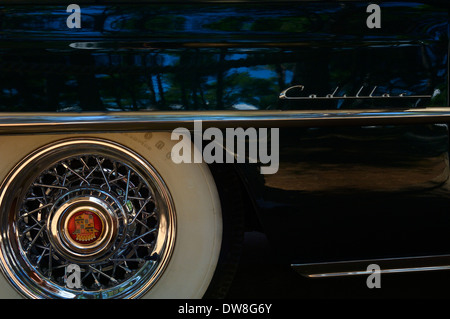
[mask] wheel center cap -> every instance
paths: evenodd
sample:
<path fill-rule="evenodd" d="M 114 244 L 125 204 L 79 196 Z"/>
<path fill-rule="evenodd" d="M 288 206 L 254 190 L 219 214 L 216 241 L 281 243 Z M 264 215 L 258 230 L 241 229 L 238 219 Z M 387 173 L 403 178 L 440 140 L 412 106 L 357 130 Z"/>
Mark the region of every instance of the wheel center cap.
<path fill-rule="evenodd" d="M 48 226 L 49 236 L 54 248 L 66 258 L 72 261 L 80 263 L 88 263 L 97 262 L 106 258 L 112 254 L 120 245 L 121 239 L 119 234 L 123 232 L 125 226 L 122 222 L 123 218 L 119 217 L 116 212 L 122 212 L 120 204 L 109 195 L 101 191 L 95 191 L 89 190 L 87 194 L 81 194 L 78 192 L 72 192 L 67 194 L 55 203 L 55 207 L 49 215 Z"/>

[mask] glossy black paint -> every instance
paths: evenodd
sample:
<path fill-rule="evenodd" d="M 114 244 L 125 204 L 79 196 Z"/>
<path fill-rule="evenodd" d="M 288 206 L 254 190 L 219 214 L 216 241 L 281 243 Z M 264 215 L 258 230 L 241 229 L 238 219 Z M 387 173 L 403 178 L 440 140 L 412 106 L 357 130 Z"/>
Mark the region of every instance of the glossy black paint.
<path fill-rule="evenodd" d="M 11 112 L 166 111 L 201 110 L 313 110 L 384 109 L 388 111 L 431 106 L 448 107 L 448 74 L 449 12 L 446 2 L 421 3 L 385 2 L 381 4 L 383 19 L 381 30 L 369 30 L 365 25 L 367 3 L 345 2 L 227 3 L 104 5 L 83 4 L 82 30 L 68 30 L 65 24 L 68 14 L 63 6 L 6 5 L 0 7 L 0 111 Z M 447 124 L 333 127 L 295 127 L 280 128 L 280 169 L 275 175 L 260 175 L 257 165 L 236 165 L 256 212 L 259 223 L 288 262 L 302 262 L 443 254 L 450 253 L 448 242 L 450 231 L 448 168 L 448 128 Z M 408 101 L 387 99 L 379 101 L 314 101 L 281 103 L 277 97 L 282 90 L 297 84 L 305 85 L 307 94 L 327 95 L 339 86 L 339 94 L 355 94 L 363 86 L 366 91 L 377 85 L 379 94 L 431 94 L 433 99 Z"/>
<path fill-rule="evenodd" d="M 340 127 L 316 128 L 280 128 L 280 170 L 274 175 L 260 175 L 253 168 L 240 166 L 240 169 L 246 169 L 248 191 L 254 196 L 261 224 L 274 246 L 288 262 L 298 263 L 432 255 L 449 253 L 450 216 L 448 210 L 450 203 L 448 163 L 448 125 L 400 126 Z"/>
<path fill-rule="evenodd" d="M 447 105 L 448 10 L 445 4 L 382 2 L 382 29 L 369 29 L 366 25 L 368 3 L 352 2 L 282 2 L 278 3 L 219 3 L 108 5 L 81 5 L 81 29 L 68 29 L 66 6 L 3 5 L 0 9 L 0 111 L 59 111 L 202 110 L 333 109 L 404 108 Z M 318 101 L 312 100 L 279 103 L 278 96 L 282 90 L 297 84 L 305 85 L 305 96 L 330 94 L 338 87 L 336 95 L 354 95 L 364 86 L 363 93 L 369 94 L 376 85 L 375 95 L 422 94 L 432 95 L 433 99 L 364 101 Z"/>

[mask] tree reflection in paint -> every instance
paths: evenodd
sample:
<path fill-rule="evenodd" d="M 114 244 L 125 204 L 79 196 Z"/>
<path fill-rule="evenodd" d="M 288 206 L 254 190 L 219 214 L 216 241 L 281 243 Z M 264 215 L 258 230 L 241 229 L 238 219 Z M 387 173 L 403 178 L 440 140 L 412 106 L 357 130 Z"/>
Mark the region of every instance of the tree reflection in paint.
<path fill-rule="evenodd" d="M 226 110 L 233 109 L 254 110 L 277 109 L 346 109 L 378 107 L 408 107 L 432 105 L 446 105 L 447 77 L 448 12 L 431 6 L 394 4 L 384 11 L 382 34 L 375 34 L 354 27 L 364 21 L 365 15 L 357 14 L 363 7 L 355 3 L 336 4 L 310 3 L 285 8 L 235 4 L 224 7 L 217 5 L 155 6 L 88 6 L 83 8 L 82 30 L 67 30 L 64 19 L 67 15 L 63 7 L 46 7 L 30 11 L 30 6 L 2 6 L 0 13 L 2 24 L 0 66 L 0 111 L 123 111 L 146 110 Z M 304 84 L 308 94 L 326 95 L 339 86 L 339 94 L 355 94 L 361 86 L 378 86 L 380 91 L 392 94 L 435 94 L 433 101 L 413 101 L 411 105 L 380 104 L 376 105 L 365 101 L 334 101 L 327 103 L 312 101 L 279 104 L 278 97 L 280 92 L 291 85 Z M 330 38 L 337 42 L 330 47 Z"/>

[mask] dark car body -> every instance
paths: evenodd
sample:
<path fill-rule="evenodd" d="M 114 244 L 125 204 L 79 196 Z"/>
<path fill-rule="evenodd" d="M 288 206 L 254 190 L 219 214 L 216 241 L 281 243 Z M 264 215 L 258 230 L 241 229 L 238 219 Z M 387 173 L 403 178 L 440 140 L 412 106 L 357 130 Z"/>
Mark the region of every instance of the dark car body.
<path fill-rule="evenodd" d="M 449 143 L 449 62 L 449 6 L 445 1 L 381 2 L 381 28 L 370 28 L 367 23 L 369 3 L 352 1 L 326 2 L 319 1 L 243 2 L 214 1 L 179 3 L 173 2 L 101 3 L 78 1 L 82 11 L 81 28 L 66 28 L 67 5 L 20 3 L 5 3 L 0 6 L 0 133 L 7 134 L 154 131 L 169 131 L 181 126 L 193 129 L 193 120 L 203 120 L 203 128 L 279 128 L 279 165 L 276 174 L 260 174 L 259 163 L 234 163 L 232 168 L 245 192 L 246 230 L 258 229 L 266 234 L 282 260 L 307 276 L 334 275 L 366 270 L 367 264 L 378 263 L 381 268 L 407 270 L 448 265 L 450 253 L 448 242 L 450 232 Z"/>

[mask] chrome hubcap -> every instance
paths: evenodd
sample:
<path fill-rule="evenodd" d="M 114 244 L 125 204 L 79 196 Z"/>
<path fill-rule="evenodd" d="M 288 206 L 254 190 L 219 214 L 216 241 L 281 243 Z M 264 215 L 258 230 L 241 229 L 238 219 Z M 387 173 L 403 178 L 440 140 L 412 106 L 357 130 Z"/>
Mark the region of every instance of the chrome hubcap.
<path fill-rule="evenodd" d="M 175 234 L 175 214 L 169 192 L 162 179 L 153 168 L 138 155 L 120 145 L 108 141 L 80 139 L 60 142 L 37 151 L 24 160 L 8 177 L 3 185 L 1 196 L 1 215 L 0 220 L 2 228 L 1 258 L 3 270 L 17 289 L 26 296 L 36 298 L 109 298 L 122 297 L 133 298 L 141 296 L 153 286 L 164 271 L 173 249 Z M 67 286 L 67 266 L 77 264 L 81 272 L 79 287 Z"/>
<path fill-rule="evenodd" d="M 97 189 L 88 188 L 86 189 L 79 189 L 66 193 L 54 203 L 52 210 L 48 215 L 47 226 L 47 231 L 52 246 L 63 256 L 68 260 L 77 263 L 89 263 L 98 262 L 112 255 L 123 242 L 126 233 L 127 219 L 127 215 L 120 202 L 120 200 L 105 192 Z"/>

